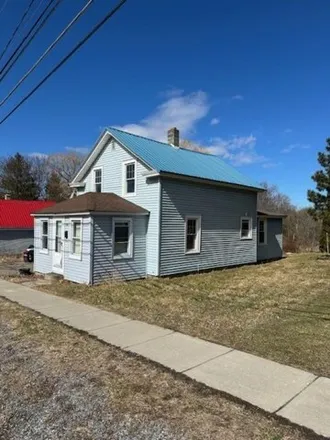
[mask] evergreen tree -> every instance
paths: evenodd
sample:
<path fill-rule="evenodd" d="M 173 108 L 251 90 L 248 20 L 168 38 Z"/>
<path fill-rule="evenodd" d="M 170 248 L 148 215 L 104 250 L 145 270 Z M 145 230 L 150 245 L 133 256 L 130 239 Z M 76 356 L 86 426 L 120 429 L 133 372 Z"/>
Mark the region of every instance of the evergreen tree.
<path fill-rule="evenodd" d="M 58 202 L 65 200 L 67 198 L 65 193 L 65 189 L 60 177 L 54 170 L 50 175 L 47 182 L 46 187 L 46 199 Z"/>
<path fill-rule="evenodd" d="M 308 200 L 313 204 L 313 208 L 309 208 L 309 212 L 314 218 L 322 221 L 322 230 L 320 240 L 320 250 L 323 251 L 329 252 L 330 244 L 330 137 L 326 141 L 325 152 L 318 152 L 318 161 L 322 168 L 323 169 L 317 171 L 312 175 L 312 179 L 316 184 L 316 190 L 308 190 Z"/>
<path fill-rule="evenodd" d="M 38 199 L 38 190 L 36 182 L 33 175 L 30 162 L 24 158 L 20 153 L 16 153 L 16 155 L 4 160 L 1 165 L 0 186 L 1 191 L 9 195 L 11 199 L 32 200 Z"/>

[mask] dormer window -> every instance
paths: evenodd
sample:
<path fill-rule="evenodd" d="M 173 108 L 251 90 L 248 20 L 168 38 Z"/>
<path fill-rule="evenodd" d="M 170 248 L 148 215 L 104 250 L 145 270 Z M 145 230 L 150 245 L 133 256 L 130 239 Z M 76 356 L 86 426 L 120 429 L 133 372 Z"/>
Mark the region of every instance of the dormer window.
<path fill-rule="evenodd" d="M 102 168 L 98 168 L 94 169 L 94 191 L 97 192 L 102 192 Z"/>
<path fill-rule="evenodd" d="M 131 162 L 126 162 L 122 165 L 124 165 L 123 174 L 123 191 L 124 195 L 135 195 L 136 191 L 136 162 L 134 161 L 129 161 Z"/>

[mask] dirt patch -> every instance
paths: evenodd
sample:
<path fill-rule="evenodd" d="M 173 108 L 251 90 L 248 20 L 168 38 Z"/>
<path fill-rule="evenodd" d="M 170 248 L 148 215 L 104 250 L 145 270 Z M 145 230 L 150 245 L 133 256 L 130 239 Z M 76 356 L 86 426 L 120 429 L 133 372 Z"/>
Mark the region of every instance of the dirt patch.
<path fill-rule="evenodd" d="M 182 440 L 186 439 L 267 440 L 302 440 L 319 438 L 301 429 L 287 425 L 279 419 L 242 404 L 238 404 L 207 388 L 141 359 L 78 333 L 60 324 L 4 300 L 0 300 L 0 438 L 4 440 L 60 439 L 67 440 L 102 440 L 106 439 L 125 440 Z"/>

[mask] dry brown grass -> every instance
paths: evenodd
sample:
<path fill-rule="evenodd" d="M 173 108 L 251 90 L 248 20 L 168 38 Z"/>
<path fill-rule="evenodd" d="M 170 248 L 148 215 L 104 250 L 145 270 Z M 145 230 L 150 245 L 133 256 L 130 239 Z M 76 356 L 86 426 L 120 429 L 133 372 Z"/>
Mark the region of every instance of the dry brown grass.
<path fill-rule="evenodd" d="M 174 432 L 184 433 L 186 439 L 267 440 L 301 440 L 314 439 L 318 437 L 300 429 L 286 424 L 276 417 L 268 415 L 250 407 L 229 400 L 220 394 L 131 355 L 74 331 L 49 319 L 40 316 L 19 306 L 0 300 L 0 326 L 3 372 L 7 377 L 0 377 L 6 385 L 0 392 L 0 406 L 4 416 L 12 398 L 20 397 L 19 403 L 32 411 L 36 404 L 41 401 L 47 403 L 48 399 L 52 400 L 67 377 L 73 378 L 72 390 L 66 390 L 73 395 L 81 392 L 77 387 L 77 377 L 84 377 L 85 389 L 92 383 L 93 391 L 89 399 L 101 399 L 99 403 L 105 413 L 116 411 L 119 418 L 128 417 L 146 422 L 155 421 L 162 421 L 173 428 Z M 63 405 L 63 412 L 55 416 L 62 417 L 68 434 L 60 438 L 77 439 L 69 434 L 77 431 L 84 432 L 97 423 L 97 414 L 87 412 L 78 426 L 75 413 L 82 409 L 77 406 L 69 409 L 62 400 L 58 400 L 58 405 Z M 47 429 L 53 429 L 51 413 L 47 419 Z M 93 439 L 93 436 L 84 435 L 78 439 Z M 18 427 L 11 425 L 11 436 Z M 94 405 L 85 401 L 82 406 Z M 10 420 L 15 416 L 9 412 Z M 6 399 L 1 399 L 5 391 Z M 21 409 L 15 406 L 16 413 Z M 2 432 L 0 419 L 0 438 Z"/>
<path fill-rule="evenodd" d="M 131 282 L 116 282 L 92 287 L 66 282 L 41 287 L 41 289 L 138 319 L 260 355 L 280 362 L 312 371 L 318 374 L 330 375 L 330 260 L 318 254 L 298 254 L 279 261 L 260 265 L 242 267 L 172 278 L 153 278 Z"/>

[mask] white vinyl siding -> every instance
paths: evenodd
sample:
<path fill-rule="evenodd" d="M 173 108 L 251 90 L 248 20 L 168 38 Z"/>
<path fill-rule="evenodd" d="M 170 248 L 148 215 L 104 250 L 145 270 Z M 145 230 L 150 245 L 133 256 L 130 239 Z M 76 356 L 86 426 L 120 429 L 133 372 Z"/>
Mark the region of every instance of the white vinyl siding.
<path fill-rule="evenodd" d="M 159 275 L 159 248 L 160 202 L 160 182 L 158 178 L 148 178 L 143 174 L 151 170 L 143 164 L 116 142 L 114 141 L 108 143 L 93 165 L 90 171 L 83 180 L 85 183 L 85 192 L 93 191 L 93 168 L 102 167 L 103 173 L 102 192 L 112 192 L 133 202 L 151 212 L 147 218 L 147 255 L 146 259 L 147 269 L 147 274 L 154 276 Z M 131 195 L 123 196 L 123 163 L 128 163 L 135 160 L 136 194 L 133 198 Z"/>
<path fill-rule="evenodd" d="M 253 263 L 257 261 L 257 222 L 256 213 L 257 193 L 250 191 L 238 190 L 204 184 L 197 184 L 184 182 L 171 179 L 162 179 L 162 205 L 160 271 L 161 276 L 235 265 Z M 183 251 L 185 247 L 185 218 L 191 215 L 201 215 L 201 246 L 200 253 L 187 254 Z M 240 240 L 240 226 L 241 217 L 252 217 L 252 240 Z"/>

